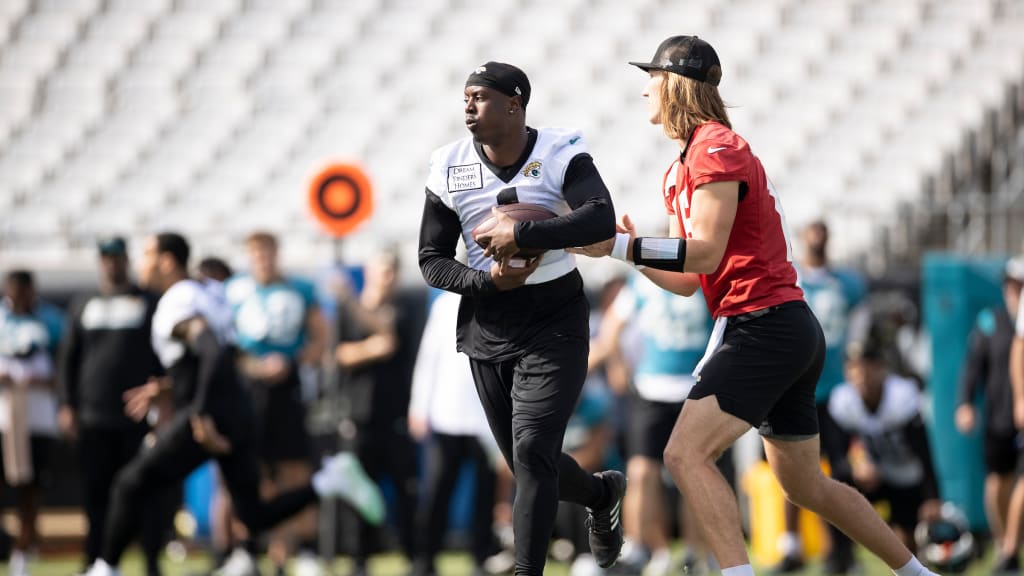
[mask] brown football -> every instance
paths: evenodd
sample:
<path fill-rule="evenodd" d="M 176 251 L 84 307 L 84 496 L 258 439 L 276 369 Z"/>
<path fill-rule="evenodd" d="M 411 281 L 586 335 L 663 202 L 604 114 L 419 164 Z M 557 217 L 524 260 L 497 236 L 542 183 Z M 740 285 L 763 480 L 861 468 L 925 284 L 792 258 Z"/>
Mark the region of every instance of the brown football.
<path fill-rule="evenodd" d="M 498 210 L 504 213 L 517 222 L 547 220 L 558 215 L 541 205 L 525 203 L 514 203 L 496 206 Z M 486 249 L 487 245 L 479 240 L 478 236 L 491 230 L 497 222 L 493 216 L 489 216 L 472 230 L 472 236 L 479 246 Z M 526 249 L 518 251 L 517 256 L 528 258 L 536 257 L 547 251 L 546 249 Z"/>

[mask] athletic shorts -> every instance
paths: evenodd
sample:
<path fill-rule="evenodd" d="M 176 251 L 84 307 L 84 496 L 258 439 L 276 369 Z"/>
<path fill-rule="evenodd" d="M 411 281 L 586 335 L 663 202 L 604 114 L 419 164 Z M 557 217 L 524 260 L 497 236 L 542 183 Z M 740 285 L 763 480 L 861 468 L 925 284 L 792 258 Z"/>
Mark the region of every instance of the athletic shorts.
<path fill-rule="evenodd" d="M 801 299 L 729 319 L 720 346 L 705 365 L 688 397 L 693 400 L 715 395 L 721 410 L 747 422 L 764 436 L 786 440 L 802 440 L 818 435 L 817 411 L 814 394 L 824 363 L 825 341 L 820 325 L 808 306 Z"/>
<path fill-rule="evenodd" d="M 1016 433 L 1002 434 L 987 432 L 984 439 L 984 459 L 987 472 L 998 474 L 1009 474 L 1017 470 L 1018 460 L 1017 437 Z"/>
<path fill-rule="evenodd" d="M 33 470 L 33 478 L 27 485 L 39 487 L 48 485 L 50 478 L 50 456 L 55 438 L 47 436 L 33 434 L 30 437 L 29 449 L 31 454 Z M 3 442 L 0 440 L 0 486 L 7 485 L 3 462 Z"/>
<path fill-rule="evenodd" d="M 627 429 L 627 448 L 629 457 L 639 456 L 662 461 L 663 453 L 684 402 L 661 402 L 648 400 L 634 395 L 630 399 Z"/>
<path fill-rule="evenodd" d="M 921 486 L 905 487 L 898 487 L 884 484 L 872 492 L 863 492 L 865 497 L 872 503 L 887 502 L 889 509 L 888 524 L 902 529 L 907 533 L 912 535 L 918 522 L 918 515 L 920 507 L 924 501 Z"/>
<path fill-rule="evenodd" d="M 261 462 L 270 465 L 279 462 L 302 461 L 310 460 L 312 453 L 311 439 L 306 427 L 306 408 L 301 398 L 301 389 L 297 370 L 293 366 L 286 381 L 269 386 L 259 382 L 250 382 L 249 387 L 254 402 L 257 449 Z"/>

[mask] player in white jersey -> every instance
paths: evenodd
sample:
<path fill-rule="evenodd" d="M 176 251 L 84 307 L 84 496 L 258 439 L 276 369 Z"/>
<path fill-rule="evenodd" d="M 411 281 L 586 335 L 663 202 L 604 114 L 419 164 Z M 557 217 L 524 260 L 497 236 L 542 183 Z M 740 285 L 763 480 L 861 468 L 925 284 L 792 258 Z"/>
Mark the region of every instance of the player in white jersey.
<path fill-rule="evenodd" d="M 383 518 L 383 500 L 375 484 L 367 478 L 357 460 L 349 454 L 339 454 L 328 459 L 308 485 L 263 502 L 259 494 L 259 464 L 253 436 L 253 405 L 236 372 L 231 309 L 201 283 L 186 277 L 190 247 L 181 235 L 164 232 L 147 239 L 139 273 L 140 285 L 162 295 L 153 317 L 152 345 L 168 374 L 168 380 L 154 379 L 126 393 L 126 413 L 139 420 L 147 415 L 154 399 L 162 393 L 173 393 L 176 409 L 169 422 L 157 432 L 157 439 L 121 470 L 112 486 L 108 522 L 100 557 L 87 572 L 88 576 L 115 575 L 122 554 L 136 534 L 142 502 L 164 486 L 181 480 L 206 460 L 216 459 L 238 515 L 253 538 L 323 497 L 339 497 L 353 505 L 370 521 L 378 524 Z"/>
<path fill-rule="evenodd" d="M 469 356 L 476 386 L 492 431 L 517 480 L 517 490 L 513 513 L 516 548 L 516 574 L 542 574 L 559 498 L 590 508 L 591 548 L 599 564 L 609 567 L 619 555 L 622 539 L 619 512 L 626 477 L 614 470 L 591 475 L 561 451 L 563 436 L 586 376 L 589 337 L 589 309 L 574 258 L 563 248 L 589 244 L 615 235 L 614 211 L 611 200 L 579 131 L 527 127 L 524 113 L 530 97 L 530 84 L 522 70 L 504 63 L 488 62 L 469 75 L 464 91 L 465 124 L 473 135 L 437 149 L 431 158 L 420 238 L 419 265 L 429 285 L 462 294 L 457 333 L 458 349 Z M 472 240 L 472 229 L 494 213 L 497 204 L 538 203 L 559 215 L 551 220 L 515 223 L 504 214 L 496 214 L 498 223 L 484 239 L 493 247 L 485 251 Z M 522 248 L 547 249 L 546 253 L 516 269 L 511 259 Z M 454 258 L 460 236 L 468 248 L 468 267 Z"/>

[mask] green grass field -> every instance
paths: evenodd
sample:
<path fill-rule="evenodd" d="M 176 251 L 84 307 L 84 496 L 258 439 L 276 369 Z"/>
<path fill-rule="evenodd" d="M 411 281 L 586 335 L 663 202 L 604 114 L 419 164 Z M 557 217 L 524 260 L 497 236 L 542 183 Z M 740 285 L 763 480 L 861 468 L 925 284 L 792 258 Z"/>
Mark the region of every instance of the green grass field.
<path fill-rule="evenodd" d="M 30 564 L 31 576 L 69 576 L 80 570 L 80 561 L 72 557 L 42 558 Z M 409 566 L 403 558 L 397 554 L 379 555 L 371 560 L 370 570 L 371 576 L 406 576 Z M 189 576 L 201 574 L 209 564 L 203 555 L 194 555 L 182 562 L 174 562 L 165 559 L 163 566 L 163 576 Z M 440 576 L 469 576 L 471 569 L 469 556 L 459 553 L 444 554 L 441 560 Z M 860 554 L 865 576 L 885 576 L 891 574 L 883 564 L 865 554 Z M 131 553 L 122 566 L 124 576 L 145 576 L 140 557 Z M 552 576 L 567 576 L 569 572 L 568 567 L 565 563 L 549 562 L 545 574 Z M 966 574 L 970 576 L 990 576 L 988 559 L 975 564 Z M 334 567 L 334 575 L 345 576 L 351 571 L 348 560 L 339 560 Z M 801 574 L 805 576 L 819 575 L 817 567 L 812 565 Z M 264 563 L 262 573 L 269 576 L 273 573 Z M 761 570 L 758 574 L 767 574 L 768 570 Z M 6 569 L 0 572 L 6 575 Z"/>

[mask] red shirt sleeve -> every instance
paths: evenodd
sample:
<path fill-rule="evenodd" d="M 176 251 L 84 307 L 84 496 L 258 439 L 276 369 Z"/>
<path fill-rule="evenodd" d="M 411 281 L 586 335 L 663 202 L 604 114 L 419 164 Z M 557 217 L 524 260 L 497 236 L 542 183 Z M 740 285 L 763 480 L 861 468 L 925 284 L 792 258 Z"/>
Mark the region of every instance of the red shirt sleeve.
<path fill-rule="evenodd" d="M 706 132 L 706 136 L 693 142 L 687 153 L 687 159 L 690 164 L 690 182 L 694 189 L 706 183 L 728 181 L 747 181 L 753 156 L 747 143 L 737 138 L 735 134 L 723 127 L 716 125 Z"/>

